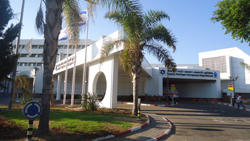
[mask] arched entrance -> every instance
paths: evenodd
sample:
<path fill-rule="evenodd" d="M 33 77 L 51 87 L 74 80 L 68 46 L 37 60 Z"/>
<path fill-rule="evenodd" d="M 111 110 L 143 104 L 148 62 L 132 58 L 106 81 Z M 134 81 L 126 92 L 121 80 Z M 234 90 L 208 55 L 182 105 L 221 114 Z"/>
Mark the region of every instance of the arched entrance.
<path fill-rule="evenodd" d="M 99 72 L 96 76 L 95 80 L 94 81 L 93 92 L 98 96 L 98 100 L 101 101 L 104 99 L 106 91 L 107 85 L 106 78 L 103 72 Z"/>

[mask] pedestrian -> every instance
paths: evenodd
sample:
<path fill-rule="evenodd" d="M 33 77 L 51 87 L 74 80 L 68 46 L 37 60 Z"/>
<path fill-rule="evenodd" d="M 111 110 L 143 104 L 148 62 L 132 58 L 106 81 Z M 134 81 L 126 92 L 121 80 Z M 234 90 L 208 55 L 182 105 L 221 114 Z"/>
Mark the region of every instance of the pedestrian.
<path fill-rule="evenodd" d="M 240 105 L 245 108 L 245 107 L 242 103 L 242 99 L 241 94 L 238 94 L 237 96 L 237 100 L 236 100 L 238 107 L 238 111 L 240 106 Z"/>

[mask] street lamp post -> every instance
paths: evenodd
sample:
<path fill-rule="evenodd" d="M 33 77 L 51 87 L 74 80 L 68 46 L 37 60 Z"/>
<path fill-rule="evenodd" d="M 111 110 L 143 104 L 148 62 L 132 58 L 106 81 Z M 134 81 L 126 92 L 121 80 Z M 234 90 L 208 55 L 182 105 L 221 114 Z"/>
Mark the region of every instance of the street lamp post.
<path fill-rule="evenodd" d="M 234 80 L 235 82 L 238 78 L 238 76 L 232 77 L 234 76 L 229 76 L 230 80 L 234 81 L 233 82 L 233 86 L 234 94 L 234 100 L 235 102 L 235 87 Z M 232 101 L 232 106 L 234 106 L 234 101 L 233 103 Z"/>

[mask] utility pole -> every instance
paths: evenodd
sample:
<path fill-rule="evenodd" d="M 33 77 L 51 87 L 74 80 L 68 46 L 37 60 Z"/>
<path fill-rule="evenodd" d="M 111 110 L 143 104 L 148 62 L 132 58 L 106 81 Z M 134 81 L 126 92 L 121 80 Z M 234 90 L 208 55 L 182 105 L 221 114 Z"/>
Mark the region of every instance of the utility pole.
<path fill-rule="evenodd" d="M 11 76 L 13 80 L 13 82 L 11 84 L 11 89 L 10 93 L 9 102 L 8 110 L 11 111 L 12 109 L 12 105 L 13 101 L 12 103 L 13 99 L 14 89 L 16 74 L 17 66 L 18 59 L 17 57 L 16 64 L 16 65 L 13 71 Z M 22 0 L 21 12 L 20 19 L 19 23 L 22 25 L 23 13 L 25 0 Z M 18 54 L 18 51 L 20 40 L 21 28 L 18 34 L 18 37 L 16 47 L 15 54 Z"/>

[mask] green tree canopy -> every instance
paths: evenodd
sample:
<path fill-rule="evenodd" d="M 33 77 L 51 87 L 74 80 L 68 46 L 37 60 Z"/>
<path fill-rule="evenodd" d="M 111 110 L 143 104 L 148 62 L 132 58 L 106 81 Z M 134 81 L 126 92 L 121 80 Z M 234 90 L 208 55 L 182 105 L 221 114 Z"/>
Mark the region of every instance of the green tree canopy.
<path fill-rule="evenodd" d="M 0 25 L 0 82 L 4 80 L 11 80 L 8 76 L 13 70 L 16 65 L 16 60 L 18 57 L 18 55 L 14 54 L 13 51 L 13 47 L 12 43 L 15 38 L 16 38 L 18 33 L 19 33 L 21 26 L 20 24 L 16 24 L 16 25 L 11 24 L 10 27 L 7 28 L 8 22 L 12 19 L 14 15 L 12 10 L 10 6 L 9 0 L 1 0 L 0 5 L 0 18 L 1 16 Z M 0 83 L 0 88 L 6 88 L 5 86 Z"/>
<path fill-rule="evenodd" d="M 225 34 L 231 33 L 232 37 L 237 40 L 241 40 L 242 44 L 243 42 L 247 42 L 247 44 L 250 40 L 250 1 L 248 0 L 222 0 L 224 1 L 219 1 L 216 6 L 219 8 L 212 13 L 214 13 L 213 16 L 215 16 L 211 18 L 212 21 L 217 22 L 221 22 L 221 23 L 226 30 Z M 250 47 L 250 42 L 249 45 Z"/>

